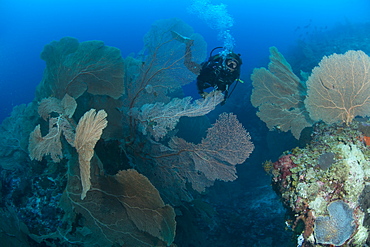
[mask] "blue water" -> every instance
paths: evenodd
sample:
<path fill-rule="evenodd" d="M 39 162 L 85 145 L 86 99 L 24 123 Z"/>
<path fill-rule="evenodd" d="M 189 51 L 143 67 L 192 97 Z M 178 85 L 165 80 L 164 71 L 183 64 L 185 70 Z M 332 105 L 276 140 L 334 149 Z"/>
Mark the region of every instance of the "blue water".
<path fill-rule="evenodd" d="M 223 243 L 239 243 L 239 246 L 263 246 L 292 247 L 291 231 L 285 231 L 285 210 L 281 202 L 270 186 L 272 180 L 264 171 L 261 164 L 268 159 L 276 160 L 282 152 L 298 145 L 298 141 L 292 137 L 290 133 L 269 132 L 264 123 L 260 121 L 249 101 L 251 86 L 250 76 L 254 68 L 268 66 L 269 47 L 276 46 L 282 54 L 287 54 L 287 58 L 294 58 L 292 49 L 297 43 L 297 39 L 306 40 L 314 33 L 324 32 L 340 24 L 353 25 L 370 22 L 370 0 L 233 0 L 195 0 L 196 3 L 225 4 L 225 13 L 207 13 L 207 9 L 198 13 L 193 13 L 188 9 L 194 1 L 188 0 L 106 0 L 102 1 L 88 0 L 0 0 L 0 122 L 10 114 L 14 106 L 34 100 L 36 87 L 42 79 L 45 63 L 40 57 L 43 47 L 53 41 L 68 36 L 76 38 L 81 42 L 91 40 L 101 40 L 107 45 L 119 48 L 124 58 L 132 54 L 138 54 L 143 47 L 143 38 L 155 21 L 176 17 L 188 24 L 207 41 L 207 52 L 218 46 L 231 45 L 236 53 L 242 54 L 243 61 L 241 78 L 245 83 L 239 86 L 230 101 L 210 114 L 210 119 L 215 118 L 222 112 L 233 111 L 251 135 L 255 148 L 245 165 L 238 166 L 238 179 L 233 183 L 218 182 L 200 197 L 217 208 L 217 224 L 196 222 L 207 231 L 195 234 L 179 228 L 176 233 L 178 246 L 191 246 L 200 239 L 212 246 L 217 242 L 221 247 Z M 184 94 L 199 97 L 194 81 L 184 87 Z M 183 227 L 189 224 L 185 215 L 177 217 L 178 226 Z M 225 16 L 232 19 L 232 23 L 218 22 L 212 18 Z M 219 34 L 225 30 L 231 39 L 222 39 Z M 178 135 L 188 135 L 179 131 Z M 202 213 L 192 212 L 196 216 Z M 206 14 L 212 15 L 207 20 Z"/>
<path fill-rule="evenodd" d="M 23 103 L 27 103 L 33 100 L 35 88 L 41 80 L 45 64 L 39 57 L 44 45 L 66 36 L 76 37 L 79 41 L 96 40 L 102 40 L 108 45 L 120 48 L 124 57 L 130 54 L 139 52 L 143 45 L 142 38 L 155 20 L 176 17 L 182 19 L 204 37 L 208 44 L 208 50 L 223 43 L 217 38 L 218 31 L 210 28 L 205 22 L 187 11 L 192 1 L 141 0 L 129 1 L 108 0 L 104 1 L 66 0 L 43 1 L 39 0 L 1 0 L 0 8 L 0 121 L 10 114 L 13 106 Z M 242 54 L 243 64 L 242 79 L 248 81 L 251 71 L 254 67 L 266 66 L 269 46 L 277 46 L 283 54 L 294 43 L 298 36 L 317 27 L 329 27 L 339 22 L 360 22 L 369 21 L 370 2 L 366 0 L 331 0 L 319 1 L 305 0 L 301 1 L 265 0 L 246 1 L 237 0 L 211 1 L 212 5 L 222 3 L 227 5 L 228 12 L 234 19 L 234 24 L 230 31 L 235 40 L 235 51 Z"/>

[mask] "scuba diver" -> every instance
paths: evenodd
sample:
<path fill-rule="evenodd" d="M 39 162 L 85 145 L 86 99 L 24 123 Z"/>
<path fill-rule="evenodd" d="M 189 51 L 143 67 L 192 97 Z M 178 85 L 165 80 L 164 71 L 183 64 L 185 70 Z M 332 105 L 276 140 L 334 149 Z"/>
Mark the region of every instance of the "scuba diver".
<path fill-rule="evenodd" d="M 224 94 L 224 100 L 221 104 L 225 104 L 226 100 L 230 96 L 232 92 L 235 88 L 237 84 L 236 83 L 233 89 L 229 95 L 229 89 L 231 85 L 234 81 L 239 82 L 243 82 L 239 79 L 240 75 L 240 69 L 242 62 L 240 55 L 233 52 L 224 51 L 212 56 L 212 53 L 216 50 L 224 47 L 217 47 L 212 50 L 209 57 L 208 61 L 199 64 L 193 61 L 192 60 L 192 55 L 191 48 L 194 42 L 195 41 L 183 36 L 176 32 L 171 31 L 174 38 L 175 39 L 187 45 L 186 46 L 184 64 L 190 71 L 197 75 L 197 83 L 198 93 L 204 98 L 208 95 L 204 90 L 212 86 L 216 90 L 221 90 Z"/>

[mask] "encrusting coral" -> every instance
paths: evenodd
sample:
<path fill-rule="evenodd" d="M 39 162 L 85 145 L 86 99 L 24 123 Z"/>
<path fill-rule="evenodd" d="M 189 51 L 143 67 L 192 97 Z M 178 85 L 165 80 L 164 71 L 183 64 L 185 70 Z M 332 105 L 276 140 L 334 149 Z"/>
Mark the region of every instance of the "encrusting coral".
<path fill-rule="evenodd" d="M 314 125 L 313 140 L 304 149 L 296 148 L 288 152 L 274 164 L 273 175 L 273 184 L 292 214 L 291 226 L 296 230 L 298 235 L 302 232 L 297 226 L 300 221 L 305 225 L 302 235 L 305 239 L 304 246 L 322 246 L 319 244 L 326 244 L 341 245 L 345 243 L 349 246 L 361 246 L 365 243 L 368 236 L 368 226 L 363 225 L 363 220 L 367 211 L 367 206 L 362 205 L 359 200 L 362 196 L 364 188 L 370 181 L 370 170 L 368 166 L 370 152 L 361 137 L 362 133 L 357 129 L 360 124 L 356 121 L 348 125 L 327 125 L 323 123 Z M 322 156 L 332 152 L 334 157 L 328 166 L 322 166 Z M 338 218 L 338 211 L 341 207 L 346 213 L 346 219 Z M 332 234 L 334 232 L 342 233 L 338 235 Z"/>
<path fill-rule="evenodd" d="M 367 148 L 367 136 L 360 131 L 366 131 L 367 122 L 351 122 L 356 116 L 365 117 L 370 115 L 370 78 L 368 72 L 370 68 L 370 57 L 363 52 L 350 50 L 343 54 L 334 54 L 328 57 L 324 57 L 318 66 L 314 68 L 306 83 L 307 91 L 304 85 L 293 73 L 290 66 L 275 48 L 271 48 L 269 70 L 263 69 L 256 69 L 252 76 L 253 84 L 255 88 L 252 95 L 252 103 L 259 108 L 258 116 L 264 121 L 270 129 L 277 126 L 284 131 L 291 130 L 295 138 L 299 137 L 301 130 L 316 121 L 314 128 L 313 139 L 304 149 L 296 148 L 284 154 L 272 166 L 273 183 L 293 215 L 292 227 L 299 231 L 297 226 L 300 221 L 305 223 L 304 231 L 301 235 L 304 241 L 298 241 L 307 246 L 326 244 L 357 246 L 363 246 L 368 238 L 368 227 L 362 223 L 368 208 L 360 205 L 359 200 L 363 193 L 365 186 L 370 182 L 369 155 Z M 297 110 L 299 105 L 301 118 L 308 121 L 298 127 L 292 123 L 291 115 Z M 272 81 L 278 90 L 272 90 Z"/>
<path fill-rule="evenodd" d="M 354 232 L 355 228 L 353 215 L 353 211 L 348 204 L 340 200 L 329 203 L 327 207 L 328 213 L 329 211 L 329 216 L 320 216 L 316 218 L 315 223 L 315 237 L 317 242 L 323 244 L 331 244 L 337 246 L 344 244 L 350 237 Z"/>

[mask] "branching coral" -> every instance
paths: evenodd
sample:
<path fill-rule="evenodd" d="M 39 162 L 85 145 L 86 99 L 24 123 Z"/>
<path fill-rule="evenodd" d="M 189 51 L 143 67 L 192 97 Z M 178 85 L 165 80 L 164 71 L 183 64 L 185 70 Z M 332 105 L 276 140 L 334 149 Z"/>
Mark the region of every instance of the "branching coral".
<path fill-rule="evenodd" d="M 206 58 L 206 44 L 202 36 L 195 33 L 191 27 L 179 19 L 173 18 L 156 21 L 144 38 L 144 42 L 145 46 L 142 52 L 143 56 L 136 59 L 131 57 L 125 58 L 125 78 L 126 94 L 124 98 L 124 107 L 130 109 L 134 107 L 140 107 L 146 103 L 161 102 L 167 103 L 170 99 L 168 98 L 167 94 L 194 80 L 196 76 L 184 66 L 185 48 L 184 44 L 175 41 L 170 31 L 176 31 L 194 40 L 194 44 L 192 48 L 193 62 L 201 63 Z"/>
<path fill-rule="evenodd" d="M 28 148 L 31 159 L 35 159 L 41 162 L 43 155 L 50 155 L 54 162 L 60 162 L 63 155 L 62 152 L 61 135 L 63 134 L 70 145 L 74 146 L 74 133 L 73 128 L 67 118 L 73 115 L 76 105 L 75 100 L 68 95 L 65 95 L 61 101 L 53 97 L 51 97 L 42 100 L 39 105 L 38 112 L 41 117 L 45 120 L 49 120 L 49 131 L 47 135 L 43 137 L 41 133 L 40 125 L 37 125 L 34 130 L 30 135 Z M 57 116 L 52 116 L 52 113 L 57 113 Z"/>
<path fill-rule="evenodd" d="M 145 135 L 149 132 L 157 141 L 165 136 L 169 131 L 173 130 L 181 117 L 194 117 L 206 115 L 224 100 L 224 95 L 219 91 L 214 91 L 204 99 L 197 100 L 193 102 L 191 97 L 187 97 L 182 99 L 174 98 L 167 104 L 160 102 L 153 104 L 146 104 L 141 107 L 140 112 L 135 109 L 131 109 L 131 114 L 140 121 L 139 126 L 140 131 Z"/>
<path fill-rule="evenodd" d="M 247 159 L 254 148 L 248 132 L 244 128 L 237 119 L 235 115 L 223 113 L 212 127 L 207 130 L 208 134 L 199 144 L 195 144 L 187 142 L 182 138 L 174 137 L 170 140 L 168 147 L 158 143 L 152 143 L 151 158 L 156 162 L 156 166 L 150 170 L 143 171 L 149 178 L 153 178 L 153 182 L 166 197 L 176 204 L 178 200 L 190 200 L 191 196 L 186 189 L 186 182 L 190 183 L 194 190 L 200 192 L 204 191 L 206 187 L 212 186 L 215 180 L 232 181 L 237 178 L 236 171 L 236 165 L 241 164 Z M 171 191 L 167 191 L 170 186 Z M 140 166 L 138 168 L 145 168 Z"/>

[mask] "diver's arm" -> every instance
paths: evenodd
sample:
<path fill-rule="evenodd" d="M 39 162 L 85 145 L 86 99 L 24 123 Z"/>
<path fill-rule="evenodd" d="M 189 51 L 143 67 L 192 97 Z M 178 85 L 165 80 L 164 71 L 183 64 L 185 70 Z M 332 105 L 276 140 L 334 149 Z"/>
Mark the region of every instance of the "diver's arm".
<path fill-rule="evenodd" d="M 192 54 L 191 47 L 193 46 L 194 42 L 195 41 L 191 39 L 182 35 L 175 31 L 171 31 L 172 37 L 176 40 L 180 42 L 185 44 L 186 46 L 184 58 L 184 64 L 187 68 L 188 70 L 197 75 L 200 75 L 201 65 L 193 61 L 192 60 Z"/>
<path fill-rule="evenodd" d="M 201 74 L 200 73 L 201 67 L 201 65 L 193 61 L 192 60 L 192 53 L 191 48 L 193 44 L 193 40 L 190 41 L 192 42 L 187 42 L 186 45 L 185 55 L 184 64 L 188 69 L 188 70 L 197 75 Z"/>
<path fill-rule="evenodd" d="M 197 86 L 198 92 L 201 96 L 204 92 L 204 89 L 208 88 L 204 86 L 204 82 L 200 81 L 202 80 L 197 80 Z"/>

